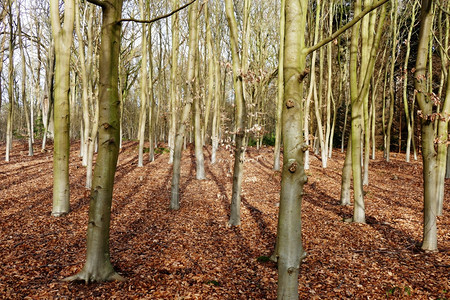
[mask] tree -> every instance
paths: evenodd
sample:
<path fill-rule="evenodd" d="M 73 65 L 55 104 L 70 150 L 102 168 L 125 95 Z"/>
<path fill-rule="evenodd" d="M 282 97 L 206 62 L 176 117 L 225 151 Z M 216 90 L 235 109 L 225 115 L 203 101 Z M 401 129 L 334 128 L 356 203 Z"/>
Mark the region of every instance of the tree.
<path fill-rule="evenodd" d="M 69 0 L 65 1 L 64 12 L 64 23 L 61 27 L 60 18 L 59 0 L 50 0 L 50 10 L 52 29 L 52 33 L 55 44 L 55 98 L 54 121 L 55 131 L 54 135 L 53 182 L 53 201 L 52 216 L 60 216 L 68 213 L 70 209 L 69 172 L 69 149 L 70 145 L 69 128 L 70 121 L 69 102 L 69 76 L 71 51 L 75 12 L 74 8 L 75 4 L 74 0 Z"/>
<path fill-rule="evenodd" d="M 13 25 L 12 4 L 12 0 L 8 0 L 9 24 L 10 33 L 9 36 L 9 57 L 8 80 L 8 87 L 9 105 L 7 121 L 6 142 L 6 148 L 5 161 L 9 162 L 10 158 L 10 152 L 12 148 L 12 125 L 13 121 L 14 101 L 13 88 L 14 80 L 13 75 L 14 77 L 14 42 Z"/>
<path fill-rule="evenodd" d="M 284 102 L 282 116 L 282 132 L 284 149 L 282 175 L 279 214 L 277 236 L 277 253 L 279 281 L 277 294 L 279 299 L 298 299 L 298 278 L 300 262 L 306 255 L 302 245 L 301 230 L 301 206 L 303 187 L 307 180 L 303 165 L 304 138 L 302 132 L 303 105 L 302 101 L 303 79 L 305 75 L 305 63 L 306 59 L 305 48 L 305 32 L 308 1 L 304 0 L 286 0 L 285 15 L 284 66 Z"/>
<path fill-rule="evenodd" d="M 278 62 L 278 82 L 277 86 L 278 90 L 277 99 L 276 124 L 275 135 L 274 158 L 274 165 L 273 169 L 276 171 L 280 171 L 280 164 L 281 142 L 281 124 L 282 110 L 284 94 L 284 89 L 283 66 L 284 56 L 285 18 L 285 0 L 281 0 L 280 11 L 280 25 L 279 29 L 280 33 L 279 53 Z"/>
<path fill-rule="evenodd" d="M 138 167 L 143 167 L 143 159 L 145 136 L 145 130 L 147 111 L 146 112 L 147 107 L 148 87 L 147 81 L 148 77 L 147 62 L 147 24 L 142 24 L 141 54 L 141 66 L 140 89 L 140 100 L 141 108 L 139 118 L 139 125 L 138 138 L 139 142 L 138 161 Z M 144 1 L 140 0 L 139 3 L 141 18 L 145 19 L 147 10 L 144 6 Z"/>
<path fill-rule="evenodd" d="M 233 175 L 233 181 L 231 207 L 229 225 L 235 226 L 240 225 L 240 213 L 241 191 L 243 172 L 243 168 L 245 148 L 244 143 L 246 121 L 245 117 L 246 113 L 246 108 L 244 95 L 243 76 L 242 72 L 243 68 L 243 63 L 241 60 L 238 49 L 239 45 L 238 31 L 237 24 L 234 13 L 234 6 L 232 0 L 226 0 L 225 3 L 226 16 L 230 30 L 230 38 L 232 58 L 233 79 L 233 83 L 235 99 L 235 144 L 236 142 L 235 149 Z M 243 3 L 245 7 L 249 5 L 247 0 Z"/>
<path fill-rule="evenodd" d="M 178 104 L 178 85 L 176 81 L 177 76 L 178 64 L 179 30 L 179 23 L 178 14 L 174 14 L 172 17 L 172 51 L 171 55 L 170 92 L 169 110 L 170 114 L 170 121 L 169 138 L 168 138 L 170 153 L 169 159 L 169 163 L 173 163 L 173 159 L 175 146 L 176 124 L 176 108 Z M 176 8 L 178 4 L 178 0 L 171 0 L 172 10 Z"/>
<path fill-rule="evenodd" d="M 198 3 L 196 2 L 189 6 L 189 48 L 187 72 L 187 93 L 185 102 L 179 123 L 178 129 L 175 138 L 175 148 L 173 162 L 173 170 L 171 192 L 170 208 L 174 210 L 179 210 L 179 186 L 180 178 L 181 158 L 183 141 L 187 124 L 189 121 L 190 110 L 196 96 L 195 85 L 195 73 L 196 55 L 197 51 L 196 49 L 198 41 L 197 40 L 198 21 L 197 17 L 198 11 Z"/>
<path fill-rule="evenodd" d="M 431 119 L 433 112 L 433 102 L 427 90 L 427 67 L 429 40 L 432 28 L 433 19 L 432 8 L 433 0 L 421 0 L 420 28 L 418 46 L 414 76 L 414 82 L 416 98 L 420 109 L 420 118 L 422 142 L 423 171 L 424 187 L 424 213 L 423 236 L 422 249 L 432 251 L 437 250 L 437 228 L 436 219 L 437 209 L 436 184 L 437 180 L 436 167 L 436 153 L 434 141 L 435 136 L 434 131 L 434 120 Z"/>
<path fill-rule="evenodd" d="M 120 103 L 118 91 L 119 63 L 121 28 L 122 0 L 89 0 L 89 2 L 100 6 L 103 12 L 101 36 L 100 57 L 99 92 L 99 105 L 100 109 L 99 118 L 99 145 L 97 161 L 94 169 L 93 188 L 91 189 L 87 235 L 87 247 L 86 262 L 82 270 L 76 275 L 66 278 L 67 281 L 81 280 L 87 282 L 95 282 L 117 280 L 123 280 L 122 276 L 115 272 L 110 261 L 109 239 L 111 208 L 114 180 L 119 150 Z"/>

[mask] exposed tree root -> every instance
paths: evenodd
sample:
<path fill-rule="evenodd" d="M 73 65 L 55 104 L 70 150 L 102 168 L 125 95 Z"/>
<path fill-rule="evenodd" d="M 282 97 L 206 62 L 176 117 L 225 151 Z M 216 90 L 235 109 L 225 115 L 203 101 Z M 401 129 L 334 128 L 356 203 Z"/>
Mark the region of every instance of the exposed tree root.
<path fill-rule="evenodd" d="M 118 281 L 122 282 L 127 280 L 116 272 L 113 272 L 107 275 L 96 272 L 91 272 L 85 271 L 83 268 L 83 270 L 76 274 L 72 276 L 63 279 L 63 281 L 68 282 L 73 282 L 84 281 L 86 284 L 96 282 L 114 281 Z"/>

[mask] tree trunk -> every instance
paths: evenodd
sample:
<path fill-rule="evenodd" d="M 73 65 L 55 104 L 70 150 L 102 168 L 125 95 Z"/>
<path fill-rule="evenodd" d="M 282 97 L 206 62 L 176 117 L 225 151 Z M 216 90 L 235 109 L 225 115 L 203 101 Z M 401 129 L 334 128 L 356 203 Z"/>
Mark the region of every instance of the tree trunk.
<path fill-rule="evenodd" d="M 243 80 L 241 72 L 243 66 L 239 55 L 238 48 L 239 41 L 237 24 L 234 14 L 234 6 L 232 0 L 225 0 L 226 15 L 230 31 L 230 35 L 232 59 L 233 79 L 235 95 L 235 125 L 236 135 L 233 175 L 233 181 L 231 207 L 230 218 L 228 224 L 232 226 L 236 226 L 240 225 L 240 213 L 241 191 L 245 147 L 244 142 L 246 122 L 246 108 L 244 94 Z"/>
<path fill-rule="evenodd" d="M 151 42 L 152 33 L 151 26 L 149 29 L 148 43 L 149 71 L 148 73 L 149 77 L 148 85 L 149 109 L 148 115 L 149 121 L 149 160 L 150 162 L 154 161 L 155 138 L 156 118 L 156 113 L 154 96 L 153 73 L 153 61 L 152 40 Z"/>
<path fill-rule="evenodd" d="M 277 237 L 278 272 L 279 276 L 277 299 L 298 299 L 298 277 L 301 260 L 306 256 L 302 246 L 301 229 L 301 207 L 303 187 L 307 180 L 303 167 L 304 145 L 304 139 L 302 135 L 303 111 L 302 99 L 303 81 L 306 57 L 303 51 L 305 47 L 306 16 L 308 1 L 286 0 L 286 8 L 285 12 L 286 20 L 285 30 L 284 79 L 285 92 L 282 118 L 283 122 L 282 129 L 284 149 L 283 164 Z"/>
<path fill-rule="evenodd" d="M 206 179 L 204 166 L 203 141 L 201 117 L 201 106 L 200 102 L 201 98 L 201 93 L 199 85 L 199 49 L 198 45 L 199 37 L 199 32 L 197 27 L 195 40 L 196 39 L 197 42 L 195 60 L 195 78 L 193 94 L 193 122 L 194 143 L 196 163 L 196 179 L 201 180 Z M 198 22 L 197 25 L 198 28 Z"/>
<path fill-rule="evenodd" d="M 75 15 L 74 0 L 69 0 L 65 2 L 64 9 L 64 24 L 61 28 L 60 19 L 59 2 L 56 0 L 50 0 L 52 30 L 53 38 L 55 42 L 55 84 L 54 135 L 53 180 L 53 203 L 52 216 L 60 216 L 69 212 L 70 208 L 69 202 L 70 198 L 69 185 L 69 160 L 70 140 L 69 133 L 70 127 L 69 96 L 70 80 L 69 76 L 70 66 L 71 48 Z"/>
<path fill-rule="evenodd" d="M 340 204 L 344 206 L 349 205 L 351 204 L 350 200 L 351 196 L 351 189 L 350 189 L 352 173 L 352 148 L 351 144 L 352 142 L 351 137 L 349 137 L 347 147 L 345 158 L 344 165 L 342 172 L 341 186 L 340 203 Z"/>
<path fill-rule="evenodd" d="M 14 103 L 13 87 L 14 81 L 14 50 L 13 46 L 14 42 L 13 27 L 12 4 L 12 0 L 8 0 L 10 34 L 9 35 L 10 39 L 9 40 L 9 53 L 8 84 L 8 88 L 9 104 L 7 120 L 6 141 L 6 148 L 5 161 L 8 162 L 10 161 L 10 152 L 12 148 L 12 138 L 13 140 L 12 130 Z"/>
<path fill-rule="evenodd" d="M 139 143 L 138 154 L 138 167 L 143 167 L 143 158 L 145 137 L 145 133 L 147 110 L 147 91 L 148 93 L 147 76 L 148 73 L 147 68 L 147 34 L 146 32 L 147 24 L 142 24 L 141 54 L 141 60 L 140 93 L 140 111 L 139 120 L 138 139 Z M 140 11 L 141 19 L 146 19 L 146 12 L 143 0 L 139 0 Z"/>
<path fill-rule="evenodd" d="M 99 104 L 100 108 L 99 151 L 94 173 L 93 186 L 95 187 L 91 190 L 87 236 L 87 247 L 86 262 L 80 273 L 66 279 L 67 281 L 78 280 L 89 282 L 95 282 L 117 280 L 123 280 L 123 278 L 115 272 L 110 261 L 109 242 L 109 235 L 113 187 L 119 149 L 119 139 L 120 107 L 118 91 L 118 61 L 120 50 L 120 24 L 116 22 L 121 18 L 122 0 L 110 0 L 102 3 L 103 17 L 101 35 L 100 60 L 99 95 Z"/>
<path fill-rule="evenodd" d="M 32 121 L 32 117 L 28 110 L 28 104 L 26 90 L 26 64 L 24 50 L 22 36 L 21 19 L 19 16 L 18 20 L 19 42 L 20 53 L 21 57 L 22 71 L 22 76 L 23 74 L 21 89 L 22 98 L 22 102 L 24 109 L 26 119 L 28 136 L 28 140 L 29 156 L 33 156 L 33 140 Z M 32 112 L 32 101 L 30 101 L 30 109 Z M 18 2 L 16 2 L 17 7 L 18 6 Z"/>
<path fill-rule="evenodd" d="M 81 33 L 81 28 L 79 8 L 79 4 L 80 0 L 76 0 L 75 19 L 75 25 L 76 23 L 75 31 L 79 41 L 80 45 L 79 45 L 80 67 L 82 82 L 82 134 L 83 139 L 81 141 L 83 151 L 81 151 L 82 161 L 82 166 L 87 166 L 89 142 L 90 123 L 89 112 L 89 96 L 88 87 L 89 77 L 86 69 L 85 52 L 83 37 Z M 89 9 L 86 7 L 87 12 L 89 13 Z"/>
<path fill-rule="evenodd" d="M 169 147 L 170 151 L 169 160 L 169 164 L 172 164 L 174 159 L 175 141 L 175 137 L 177 129 L 177 120 L 178 94 L 177 81 L 176 81 L 178 69 L 178 58 L 179 36 L 179 27 L 178 12 L 172 16 L 172 52 L 171 57 L 170 94 L 169 108 L 170 116 L 170 124 L 168 140 Z M 172 0 L 172 9 L 176 9 L 178 6 L 178 0 Z"/>
<path fill-rule="evenodd" d="M 436 173 L 436 158 L 437 154 L 434 145 L 434 140 L 435 136 L 433 127 L 434 122 L 430 119 L 433 112 L 433 102 L 428 98 L 427 85 L 427 73 L 426 69 L 430 34 L 432 29 L 432 0 L 423 0 L 421 9 L 420 24 L 419 40 L 416 63 L 416 70 L 414 74 L 414 79 L 417 101 L 422 112 L 420 121 L 421 125 L 423 166 L 424 194 L 424 213 L 423 236 L 422 249 L 432 251 L 437 250 L 437 230 L 436 217 L 437 209 L 436 184 L 437 180 Z"/>
<path fill-rule="evenodd" d="M 387 127 L 386 140 L 386 161 L 389 162 L 390 160 L 391 136 L 391 131 L 393 122 L 395 102 L 395 92 L 394 90 L 395 86 L 394 77 L 396 57 L 397 50 L 398 36 L 397 22 L 398 16 L 397 1 L 394 1 L 394 6 L 392 12 L 391 18 L 393 18 L 392 35 L 392 44 L 391 61 L 389 75 L 389 98 L 390 102 L 389 109 L 389 118 Z"/>
<path fill-rule="evenodd" d="M 365 223 L 365 211 L 363 193 L 363 187 L 361 161 L 361 143 L 363 112 L 363 107 L 365 99 L 367 99 L 376 59 L 376 54 L 383 30 L 384 20 L 387 6 L 383 6 L 381 10 L 380 17 L 378 21 L 378 28 L 371 47 L 369 45 L 370 53 L 365 53 L 368 55 L 365 76 L 360 78 L 361 81 L 358 84 L 357 73 L 358 41 L 359 39 L 359 26 L 355 25 L 352 29 L 352 34 L 350 56 L 350 74 L 351 86 L 350 86 L 352 106 L 352 129 L 351 133 L 352 145 L 352 167 L 353 177 L 354 199 L 354 207 L 353 222 Z M 361 11 L 361 2 L 356 0 L 355 7 L 355 15 Z"/>
<path fill-rule="evenodd" d="M 280 42 L 278 62 L 278 82 L 277 89 L 278 87 L 277 99 L 276 122 L 275 135 L 274 158 L 274 165 L 273 170 L 278 171 L 280 170 L 281 138 L 281 130 L 282 126 L 281 122 L 284 94 L 284 80 L 283 76 L 284 74 L 283 69 L 284 53 L 285 21 L 285 0 L 281 0 L 280 11 Z"/>
<path fill-rule="evenodd" d="M 448 179 L 450 178 L 450 146 L 447 146 L 447 151 L 446 168 L 446 173 L 445 178 Z"/>
<path fill-rule="evenodd" d="M 195 90 L 195 67 L 197 50 L 196 49 L 198 43 L 197 39 L 198 21 L 198 2 L 194 2 L 189 8 L 189 48 L 187 72 L 187 89 L 185 105 L 184 105 L 178 129 L 175 138 L 175 149 L 173 157 L 173 170 L 171 192 L 170 210 L 178 210 L 180 206 L 180 197 L 179 193 L 180 187 L 180 178 L 181 160 L 183 143 L 185 135 L 186 128 L 189 124 L 189 117 L 192 104 L 196 95 Z M 175 111 L 175 106 L 171 108 Z"/>

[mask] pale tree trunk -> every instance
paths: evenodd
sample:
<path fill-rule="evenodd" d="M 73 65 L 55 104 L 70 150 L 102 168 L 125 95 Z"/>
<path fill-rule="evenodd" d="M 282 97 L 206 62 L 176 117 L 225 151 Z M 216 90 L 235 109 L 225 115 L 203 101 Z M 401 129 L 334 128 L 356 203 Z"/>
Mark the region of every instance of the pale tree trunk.
<path fill-rule="evenodd" d="M 310 81 L 309 91 L 305 102 L 304 115 L 303 129 L 304 131 L 305 141 L 307 148 L 304 155 L 304 169 L 307 170 L 310 168 L 310 158 L 309 160 L 310 155 L 309 150 L 310 140 L 309 136 L 310 134 L 309 130 L 310 126 L 310 108 L 312 96 L 316 94 L 315 91 L 316 87 L 315 86 L 316 78 L 315 73 L 316 59 L 317 53 L 313 51 L 311 60 Z M 318 42 L 319 38 L 320 16 L 320 3 L 318 3 L 317 6 L 315 19 L 314 32 L 313 31 L 314 37 L 314 45 Z M 315 96 L 315 104 L 317 107 L 317 96 Z M 319 124 L 319 120 L 317 123 Z"/>
<path fill-rule="evenodd" d="M 301 259 L 307 256 L 302 246 L 301 225 L 301 207 L 303 187 L 307 180 L 304 170 L 304 139 L 302 134 L 303 110 L 302 98 L 303 90 L 303 74 L 305 67 L 306 56 L 303 51 L 305 47 L 305 32 L 308 0 L 286 0 L 285 21 L 284 69 L 284 83 L 285 91 L 282 118 L 282 130 L 284 150 L 280 200 L 277 236 L 277 248 L 276 253 L 278 264 L 278 282 L 277 299 L 298 299 L 298 277 Z"/>
<path fill-rule="evenodd" d="M 86 182 L 85 186 L 88 190 L 92 187 L 93 163 L 93 158 L 95 150 L 95 141 L 97 138 L 98 133 L 99 115 L 99 104 L 96 96 L 93 100 L 93 105 L 95 106 L 94 113 L 94 118 L 91 130 L 90 135 L 87 152 L 88 157 L 87 159 L 86 178 Z"/>
<path fill-rule="evenodd" d="M 398 11 L 397 7 L 398 5 L 397 1 L 394 1 L 392 10 L 391 14 L 391 18 L 393 18 L 392 33 L 392 47 L 390 68 L 389 79 L 389 98 L 390 102 L 389 109 L 389 118 L 387 127 L 386 138 L 386 147 L 385 151 L 386 161 L 389 162 L 390 160 L 391 135 L 391 130 L 393 122 L 395 102 L 395 90 L 394 92 L 395 85 L 394 78 L 395 66 L 398 38 L 398 31 L 397 27 L 398 17 Z"/>
<path fill-rule="evenodd" d="M 151 38 L 152 36 L 151 25 L 149 29 L 148 42 L 148 47 L 149 69 L 148 75 L 149 77 L 148 86 L 149 114 L 148 118 L 149 118 L 149 160 L 150 162 L 154 161 L 155 138 L 156 118 L 155 102 L 154 97 L 153 74 L 153 62 L 152 42 Z"/>
<path fill-rule="evenodd" d="M 448 59 L 444 53 L 442 60 L 443 60 L 443 71 L 441 72 L 443 79 L 445 74 L 447 82 L 444 102 L 442 105 L 437 124 L 437 164 L 437 215 L 442 217 L 443 209 L 443 205 L 445 193 L 445 178 L 447 165 L 448 137 L 448 124 L 450 117 L 450 68 L 446 70 Z M 448 49 L 450 29 L 449 28 L 450 18 L 446 15 L 445 27 L 444 48 Z M 441 21 L 439 24 L 441 35 L 444 27 Z M 447 3 L 447 9 L 449 6 L 448 1 Z M 438 106 L 439 111 L 440 106 Z"/>
<path fill-rule="evenodd" d="M 44 126 L 44 131 L 41 149 L 41 151 L 44 151 L 46 146 L 46 142 L 52 120 L 51 116 L 54 102 L 54 76 L 55 60 L 54 49 L 55 49 L 53 41 L 49 47 L 48 52 L 48 58 L 46 74 L 46 83 L 45 87 L 46 95 L 44 95 L 42 103 L 42 115 Z"/>
<path fill-rule="evenodd" d="M 80 19 L 79 6 L 80 0 L 76 0 L 75 26 L 75 31 L 78 38 L 79 44 L 80 67 L 82 82 L 82 92 L 81 96 L 82 100 L 82 138 L 81 142 L 83 151 L 81 151 L 82 161 L 82 166 L 87 166 L 87 162 L 88 156 L 90 124 L 89 111 L 89 96 L 88 87 L 89 77 L 86 69 L 85 50 L 84 44 L 83 37 L 81 33 L 81 24 Z M 91 11 L 86 7 L 87 14 Z"/>
<path fill-rule="evenodd" d="M 204 124 L 202 130 L 202 136 L 203 146 L 206 142 L 206 138 L 208 134 L 208 128 L 211 108 L 212 100 L 214 93 L 214 69 L 215 59 L 213 51 L 212 38 L 210 26 L 209 6 L 207 1 L 205 4 L 205 9 L 206 43 L 207 59 L 208 63 L 207 80 L 208 93 L 206 102 Z"/>
<path fill-rule="evenodd" d="M 201 180 L 206 179 L 204 165 L 203 142 L 203 138 L 201 128 L 202 127 L 201 123 L 200 92 L 199 84 L 198 67 L 199 67 L 198 60 L 199 55 L 198 52 L 198 45 L 196 46 L 197 53 L 195 56 L 196 75 L 195 76 L 195 85 L 193 93 L 193 111 L 194 139 L 194 143 L 196 163 L 196 179 Z M 196 31 L 196 37 L 197 43 L 199 40 L 198 33 L 199 35 L 198 28 Z"/>
<path fill-rule="evenodd" d="M 446 168 L 446 173 L 445 178 L 448 179 L 450 178 L 450 146 L 447 146 L 447 151 Z"/>
<path fill-rule="evenodd" d="M 69 103 L 69 88 L 70 84 L 69 76 L 72 38 L 73 34 L 75 12 L 74 5 L 74 0 L 69 0 L 65 1 L 64 10 L 64 25 L 61 27 L 60 20 L 59 0 L 50 0 L 50 10 L 53 38 L 55 42 L 55 93 L 54 126 L 55 127 L 54 138 L 53 173 L 53 203 L 52 216 L 60 216 L 69 212 L 70 208 L 69 202 L 70 198 L 69 185 L 69 150 L 70 146 L 69 127 L 70 122 Z"/>
<path fill-rule="evenodd" d="M 332 43 L 327 44 L 327 63 L 328 67 L 327 71 L 328 75 L 327 82 L 327 91 L 326 114 L 326 122 L 325 141 L 324 145 L 325 149 L 325 154 L 327 155 L 327 159 L 331 157 L 332 153 L 332 126 L 334 126 L 334 121 L 332 125 L 331 115 L 332 111 L 331 110 L 331 106 L 332 102 L 334 102 L 333 98 L 332 87 Z M 333 1 L 330 1 L 328 10 L 329 20 L 329 27 L 328 29 L 331 36 L 333 27 L 333 20 L 334 12 L 333 8 L 334 4 Z M 326 162 L 325 165 L 326 168 Z"/>
<path fill-rule="evenodd" d="M 409 110 L 407 86 L 408 86 L 408 65 L 410 53 L 410 44 L 412 32 L 415 25 L 415 21 L 416 9 L 417 1 L 413 1 L 412 11 L 411 16 L 411 22 L 410 26 L 408 30 L 408 34 L 406 42 L 406 50 L 404 66 L 403 73 L 403 101 L 406 120 L 407 128 L 406 154 L 406 162 L 410 161 L 411 144 L 413 137 L 413 120 L 410 115 L 414 113 L 414 108 L 412 105 L 411 114 Z"/>
<path fill-rule="evenodd" d="M 215 92 L 214 107 L 214 111 L 212 123 L 212 145 L 211 164 L 214 164 L 216 161 L 216 154 L 218 149 L 219 141 L 220 116 L 220 104 L 221 100 L 220 89 L 221 85 L 220 81 L 221 77 L 220 63 L 218 60 L 214 68 L 215 72 Z"/>
<path fill-rule="evenodd" d="M 434 122 L 430 119 L 433 112 L 433 101 L 428 98 L 427 85 L 427 59 L 430 35 L 432 28 L 432 5 L 433 1 L 423 0 L 421 9 L 420 24 L 419 41 L 416 62 L 416 69 L 414 75 L 416 98 L 421 111 L 421 117 L 420 121 L 421 125 L 423 165 L 424 195 L 424 212 L 423 235 L 422 249 L 432 251 L 437 250 L 437 226 L 436 222 L 437 206 L 436 187 L 437 177 L 436 152 L 434 142 L 435 135 L 434 132 Z"/>
<path fill-rule="evenodd" d="M 370 52 L 365 54 L 368 55 L 365 75 L 358 84 L 357 75 L 357 58 L 358 54 L 359 26 L 355 25 L 352 29 L 352 34 L 350 56 L 350 78 L 351 84 L 350 88 L 352 105 L 352 128 L 351 132 L 352 146 L 352 168 L 353 178 L 354 200 L 354 205 L 353 222 L 361 223 L 365 223 L 365 208 L 363 194 L 363 187 L 361 161 L 361 145 L 363 126 L 362 122 L 363 116 L 363 108 L 364 102 L 368 97 L 369 88 L 373 73 L 379 43 L 381 39 L 386 11 L 386 6 L 383 5 L 378 22 L 378 28 L 371 47 Z M 361 2 L 356 0 L 355 7 L 355 15 L 361 11 Z"/>
<path fill-rule="evenodd" d="M 225 5 L 226 15 L 230 31 L 231 50 L 232 56 L 233 79 L 235 96 L 235 127 L 236 135 L 233 175 L 233 181 L 231 205 L 230 218 L 228 224 L 231 226 L 237 226 L 241 224 L 240 217 L 241 188 L 242 182 L 245 147 L 244 142 L 246 122 L 245 118 L 246 114 L 246 107 L 244 95 L 243 79 L 241 72 L 243 65 L 238 51 L 239 45 L 238 30 L 234 12 L 234 6 L 232 0 L 225 0 Z"/>
<path fill-rule="evenodd" d="M 342 172 L 341 185 L 340 204 L 344 206 L 352 204 L 351 203 L 350 199 L 351 197 L 351 187 L 350 189 L 352 174 L 352 144 L 351 146 L 352 141 L 351 136 L 349 136 L 345 158 Z"/>
<path fill-rule="evenodd" d="M 147 110 L 147 94 L 148 90 L 147 77 L 148 73 L 147 68 L 147 56 L 148 52 L 147 47 L 147 24 L 142 24 L 141 54 L 141 61 L 140 84 L 140 113 L 139 118 L 138 139 L 139 143 L 138 154 L 138 167 L 143 167 L 143 158 L 145 138 L 145 133 Z M 140 14 L 143 21 L 146 17 L 146 11 L 143 0 L 139 0 Z"/>
<path fill-rule="evenodd" d="M 2 73 L 4 60 L 3 60 L 5 48 L 6 40 L 7 35 L 5 34 L 4 33 L 0 44 L 0 74 Z M 0 110 L 1 112 L 2 102 L 2 93 L 3 89 L 0 88 Z M 2 76 L 0 76 L 0 87 L 2 84 Z"/>
<path fill-rule="evenodd" d="M 278 60 L 278 69 L 277 100 L 276 121 L 275 136 L 274 159 L 274 165 L 273 170 L 278 171 L 280 170 L 281 138 L 282 119 L 281 121 L 282 114 L 284 94 L 284 74 L 283 70 L 284 54 L 285 23 L 285 0 L 281 0 L 280 11 L 280 29 L 279 27 L 280 36 Z"/>
<path fill-rule="evenodd" d="M 91 191 L 89 211 L 89 219 L 87 233 L 87 247 L 86 262 L 82 270 L 77 274 L 64 280 L 68 281 L 79 280 L 87 282 L 96 282 L 116 280 L 123 280 L 123 278 L 115 272 L 110 261 L 109 240 L 111 209 L 114 179 L 119 149 L 119 131 L 120 107 L 118 91 L 118 69 L 120 50 L 120 23 L 116 22 L 121 18 L 122 0 L 97 1 L 90 0 L 102 6 L 103 16 L 101 35 L 100 58 L 99 96 L 100 114 L 99 118 L 102 125 L 99 129 L 99 151 L 94 173 L 93 185 L 94 187 Z"/>
<path fill-rule="evenodd" d="M 373 34 L 369 35 L 369 33 L 373 33 L 375 30 L 376 14 L 376 10 L 363 20 L 361 31 L 363 44 L 362 51 L 364 52 L 362 55 L 362 61 L 367 57 L 367 61 L 363 64 L 365 65 L 364 69 L 360 68 L 360 83 L 364 83 L 364 77 L 368 75 L 365 70 L 369 69 L 368 68 L 370 57 L 370 53 L 372 49 L 374 41 L 373 38 Z M 369 169 L 370 147 L 370 133 L 369 110 L 369 93 L 367 93 L 363 100 L 364 128 L 364 147 L 363 170 L 363 185 L 369 185 Z M 367 0 L 364 2 L 365 6 L 373 3 L 373 0 Z M 371 79 L 368 84 L 370 85 Z"/>
<path fill-rule="evenodd" d="M 314 110 L 316 119 L 318 136 L 318 141 L 320 145 L 321 153 L 321 157 L 322 167 L 325 168 L 327 167 L 327 157 L 324 133 L 322 122 L 321 98 L 322 96 L 322 76 L 319 77 L 319 95 L 317 95 L 316 83 L 315 78 L 315 73 L 314 66 L 311 69 L 311 80 L 314 102 Z M 323 7 L 320 0 L 318 0 L 316 8 L 316 16 L 315 39 L 315 44 L 317 43 L 320 23 L 319 21 L 322 13 Z M 320 59 L 320 73 L 323 73 L 323 59 Z M 323 47 L 320 50 L 320 56 L 323 56 Z M 313 58 L 313 65 L 315 64 L 315 59 Z M 314 52 L 313 56 L 314 58 L 315 54 Z"/>
<path fill-rule="evenodd" d="M 174 210 L 178 210 L 180 206 L 180 197 L 179 193 L 180 189 L 180 180 L 181 160 L 183 143 L 185 135 L 186 127 L 189 126 L 190 119 L 189 121 L 191 107 L 196 95 L 195 88 L 195 66 L 198 43 L 197 39 L 198 21 L 198 3 L 196 0 L 189 8 L 189 47 L 187 73 L 187 88 L 186 99 L 181 116 L 178 128 L 175 137 L 175 146 L 173 158 L 173 169 L 171 191 L 170 209 Z M 174 106 L 171 110 L 175 110 Z"/>
<path fill-rule="evenodd" d="M 361 143 L 362 125 L 363 110 L 362 112 L 363 99 L 359 99 L 359 92 L 360 90 L 357 77 L 358 61 L 358 47 L 360 32 L 360 24 L 356 24 L 352 29 L 350 52 L 350 89 L 352 110 L 351 113 L 351 133 L 350 137 L 351 141 L 352 172 L 353 176 L 354 204 L 353 222 L 365 223 L 365 212 L 363 194 L 361 159 Z M 357 14 L 361 11 L 361 0 L 356 0 L 354 6 L 354 13 Z"/>
<path fill-rule="evenodd" d="M 23 76 L 21 85 L 22 103 L 23 103 L 26 120 L 27 125 L 28 139 L 29 156 L 33 156 L 33 140 L 32 121 L 32 117 L 28 110 L 28 105 L 26 89 L 26 64 L 24 50 L 22 37 L 21 18 L 19 17 L 18 20 L 19 44 L 21 58 L 22 70 L 22 76 Z M 32 105 L 32 100 L 30 100 L 30 110 L 32 113 Z M 16 2 L 18 13 L 20 15 L 18 4 L 18 2 Z"/>
<path fill-rule="evenodd" d="M 9 103 L 7 120 L 6 141 L 6 148 L 5 161 L 8 162 L 10 161 L 10 152 L 12 149 L 12 141 L 13 137 L 12 132 L 13 114 L 14 108 L 13 82 L 14 78 L 13 79 L 14 73 L 14 51 L 13 46 L 14 42 L 13 27 L 12 4 L 12 0 L 8 0 L 10 33 L 9 36 L 10 37 L 9 42 L 9 57 L 8 80 L 8 89 Z"/>
<path fill-rule="evenodd" d="M 178 67 L 179 39 L 179 17 L 178 12 L 172 16 L 172 42 L 171 65 L 171 73 L 170 77 L 171 81 L 170 86 L 170 99 L 169 104 L 170 120 L 170 124 L 168 140 L 169 147 L 170 151 L 169 160 L 169 164 L 172 164 L 174 159 L 175 139 L 177 128 L 177 110 L 179 101 L 178 100 L 178 86 L 176 78 L 177 78 Z M 177 8 L 179 1 L 177 0 L 171 0 L 172 8 L 173 9 Z"/>

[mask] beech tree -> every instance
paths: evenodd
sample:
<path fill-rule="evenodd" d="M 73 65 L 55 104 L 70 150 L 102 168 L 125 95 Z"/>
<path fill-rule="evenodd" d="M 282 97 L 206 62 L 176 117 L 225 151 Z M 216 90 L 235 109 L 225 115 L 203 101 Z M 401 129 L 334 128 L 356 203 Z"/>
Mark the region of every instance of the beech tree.
<path fill-rule="evenodd" d="M 197 38 L 198 38 L 197 32 L 198 28 L 198 4 L 196 0 L 189 7 L 189 48 L 187 72 L 187 93 L 184 106 L 181 114 L 177 131 L 175 138 L 175 148 L 173 162 L 173 170 L 171 190 L 170 208 L 178 211 L 180 198 L 179 191 L 182 148 L 185 132 L 189 118 L 192 104 L 196 96 L 195 85 L 195 65 L 197 60 L 196 56 L 197 52 L 196 48 L 198 42 Z"/>
<path fill-rule="evenodd" d="M 65 1 L 64 12 L 64 23 L 61 27 L 59 1 L 51 0 L 50 5 L 52 32 L 55 43 L 55 100 L 54 121 L 55 131 L 54 135 L 53 182 L 53 203 L 52 216 L 60 216 L 69 212 L 70 208 L 69 202 L 70 198 L 69 183 L 69 149 L 70 145 L 69 130 L 70 119 L 69 102 L 69 77 L 71 49 L 74 25 L 75 11 L 75 4 L 74 0 L 69 0 Z"/>
<path fill-rule="evenodd" d="M 225 8 L 228 25 L 230 29 L 230 38 L 232 58 L 233 82 L 235 101 L 235 149 L 233 175 L 233 181 L 231 207 L 229 225 L 235 226 L 240 225 L 240 214 L 241 192 L 245 147 L 244 142 L 246 123 L 245 114 L 246 116 L 246 107 L 244 95 L 243 76 L 243 60 L 242 62 L 238 50 L 239 46 L 238 29 L 235 15 L 233 2 L 230 0 L 225 0 Z M 250 1 L 246 0 L 243 5 L 248 8 Z"/>
<path fill-rule="evenodd" d="M 93 184 L 90 197 L 88 229 L 87 230 L 87 249 L 85 265 L 79 273 L 64 280 L 68 281 L 81 280 L 87 282 L 95 282 L 117 280 L 123 280 L 122 276 L 115 272 L 110 260 L 109 239 L 111 208 L 114 179 L 117 163 L 120 139 L 119 135 L 120 117 L 120 104 L 118 91 L 119 63 L 121 28 L 122 0 L 90 0 L 88 1 L 101 7 L 103 12 L 100 49 L 100 56 L 99 93 L 99 105 L 100 109 L 99 118 L 99 145 L 97 161 L 94 169 Z"/>

